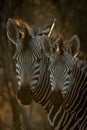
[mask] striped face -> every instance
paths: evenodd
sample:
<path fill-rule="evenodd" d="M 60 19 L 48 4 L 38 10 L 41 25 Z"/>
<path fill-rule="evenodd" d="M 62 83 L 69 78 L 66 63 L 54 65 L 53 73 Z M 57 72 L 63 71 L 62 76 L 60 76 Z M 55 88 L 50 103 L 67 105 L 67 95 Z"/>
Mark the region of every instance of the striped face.
<path fill-rule="evenodd" d="M 19 86 L 18 97 L 21 101 L 23 105 L 24 104 L 30 104 L 31 100 L 32 102 L 33 95 L 32 90 L 37 84 L 37 83 L 39 76 L 39 66 L 40 66 L 38 61 L 37 60 L 35 55 L 30 53 L 29 51 L 24 52 L 24 51 L 20 53 L 15 57 L 16 63 L 16 69 L 18 81 Z"/>
<path fill-rule="evenodd" d="M 72 72 L 73 66 L 75 63 L 74 57 L 75 58 L 77 56 L 79 49 L 80 44 L 79 41 L 78 37 L 75 34 L 68 42 L 65 46 L 61 38 L 59 38 L 58 43 L 54 43 L 54 45 L 52 45 L 48 42 L 47 44 L 43 43 L 43 47 L 47 55 L 50 59 L 50 64 L 49 68 L 50 74 L 50 80 L 52 88 L 52 91 L 57 91 L 55 92 L 61 91 L 64 96 L 71 85 L 72 81 L 71 82 L 72 78 Z"/>
<path fill-rule="evenodd" d="M 34 33 L 31 27 L 26 24 L 25 22 L 18 20 L 9 19 L 7 23 L 7 36 L 10 41 L 16 45 L 16 51 L 14 57 L 17 75 L 18 83 L 19 84 L 18 97 L 20 100 L 22 104 L 30 104 L 33 98 L 33 93 L 32 91 L 36 88 L 40 81 L 39 80 L 41 76 L 40 74 L 40 70 L 42 66 L 41 60 L 42 56 L 42 48 L 40 42 L 43 41 L 43 35 L 41 34 L 47 35 L 50 29 L 44 30 L 45 31 L 40 33 L 34 34 Z M 42 69 L 41 71 L 43 72 Z"/>
<path fill-rule="evenodd" d="M 61 91 L 64 96 L 69 88 L 72 77 L 72 73 L 73 65 L 72 58 L 71 60 L 70 56 L 64 55 L 63 56 L 59 54 L 56 54 L 54 58 L 53 56 L 50 60 L 50 68 L 49 66 L 50 74 L 50 80 L 52 88 L 52 91 L 57 91 L 55 92 L 60 91 Z"/>
<path fill-rule="evenodd" d="M 15 20 L 9 19 L 7 25 L 7 35 L 9 40 L 16 45 L 16 51 L 14 57 L 16 69 L 17 76 L 19 88 L 18 89 L 18 97 L 21 101 L 22 104 L 30 104 L 31 100 L 32 102 L 33 96 L 32 90 L 37 84 L 37 82 L 39 78 L 40 62 L 41 55 L 40 54 L 40 46 L 39 42 L 40 42 L 37 37 L 34 37 L 34 35 L 31 30 L 31 29 L 27 24 L 22 21 Z"/>

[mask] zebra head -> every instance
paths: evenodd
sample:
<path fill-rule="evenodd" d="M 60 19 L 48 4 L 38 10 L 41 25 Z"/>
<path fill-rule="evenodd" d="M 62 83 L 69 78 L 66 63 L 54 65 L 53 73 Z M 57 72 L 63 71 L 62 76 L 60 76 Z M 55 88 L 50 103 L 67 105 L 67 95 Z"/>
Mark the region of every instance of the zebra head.
<path fill-rule="evenodd" d="M 50 31 L 51 25 L 37 33 L 38 34 L 35 34 L 32 28 L 27 24 L 23 21 L 19 20 L 14 20 L 10 18 L 9 17 L 7 24 L 7 36 L 11 43 L 12 42 L 16 47 L 16 51 L 14 56 L 15 62 L 18 81 L 19 86 L 18 93 L 18 97 L 20 100 L 22 104 L 30 104 L 33 98 L 32 88 L 33 89 L 37 86 L 38 82 L 38 80 L 40 76 L 39 71 L 40 73 L 40 67 L 42 56 L 42 50 L 40 42 L 41 42 L 41 39 L 43 39 L 43 34 L 46 35 L 48 35 Z"/>
<path fill-rule="evenodd" d="M 52 88 L 52 92 L 57 92 L 61 91 L 64 96 L 67 91 L 70 85 L 72 78 L 72 72 L 73 66 L 75 63 L 75 62 L 74 58 L 78 55 L 80 47 L 80 43 L 79 39 L 77 35 L 75 35 L 71 37 L 69 41 L 65 44 L 64 43 L 62 37 L 58 38 L 57 42 L 54 43 L 54 45 L 51 45 L 48 41 L 47 44 L 44 42 L 43 43 L 43 47 L 47 55 L 50 59 L 50 64 L 49 68 L 50 74 L 50 79 Z"/>

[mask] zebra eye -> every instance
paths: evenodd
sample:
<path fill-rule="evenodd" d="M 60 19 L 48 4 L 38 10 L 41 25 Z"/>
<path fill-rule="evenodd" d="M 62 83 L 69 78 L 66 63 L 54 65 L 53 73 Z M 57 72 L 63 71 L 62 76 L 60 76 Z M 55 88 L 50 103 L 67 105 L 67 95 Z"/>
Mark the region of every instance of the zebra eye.
<path fill-rule="evenodd" d="M 72 72 L 72 70 L 70 68 L 68 71 L 69 76 Z"/>
<path fill-rule="evenodd" d="M 38 63 L 40 63 L 41 59 L 42 58 L 37 58 L 36 61 Z"/>

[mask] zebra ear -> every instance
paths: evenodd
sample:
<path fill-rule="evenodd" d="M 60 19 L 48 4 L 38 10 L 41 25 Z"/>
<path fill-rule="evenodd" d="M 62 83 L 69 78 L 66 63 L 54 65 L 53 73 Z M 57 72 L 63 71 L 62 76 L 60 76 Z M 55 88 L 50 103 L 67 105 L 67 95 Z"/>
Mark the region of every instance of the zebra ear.
<path fill-rule="evenodd" d="M 68 53 L 69 53 L 74 57 L 76 57 L 78 54 L 80 50 L 80 41 L 77 35 L 73 35 L 75 36 L 72 36 L 70 40 L 68 41 L 67 45 L 67 49 Z"/>
<path fill-rule="evenodd" d="M 18 39 L 19 33 L 18 25 L 16 24 L 15 20 L 14 20 L 10 18 L 9 17 L 7 24 L 6 28 L 7 26 L 7 36 L 10 41 L 14 44 L 16 44 Z"/>
<path fill-rule="evenodd" d="M 14 19 L 16 20 L 14 20 L 10 18 L 9 17 L 7 24 L 7 36 L 10 41 L 14 44 L 17 45 L 17 44 L 22 42 L 25 41 L 25 42 L 30 41 L 31 37 L 32 37 L 31 34 L 31 28 L 24 22 L 20 20 Z"/>
<path fill-rule="evenodd" d="M 51 36 L 55 25 L 55 20 L 56 22 L 55 18 L 49 25 L 40 31 L 39 35 L 43 35 L 43 34 L 48 36 L 49 38 Z"/>
<path fill-rule="evenodd" d="M 52 40 L 45 35 L 43 35 L 42 42 L 41 41 L 42 45 L 42 46 L 44 50 L 48 56 L 49 58 L 51 56 L 52 52 Z"/>

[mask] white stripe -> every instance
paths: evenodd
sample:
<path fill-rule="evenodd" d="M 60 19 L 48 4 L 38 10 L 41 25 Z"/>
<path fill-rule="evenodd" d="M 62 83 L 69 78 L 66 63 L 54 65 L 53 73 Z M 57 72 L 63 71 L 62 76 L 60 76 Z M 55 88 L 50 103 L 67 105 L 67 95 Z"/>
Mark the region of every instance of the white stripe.
<path fill-rule="evenodd" d="M 60 126 L 65 116 L 66 112 L 64 111 L 60 120 L 55 128 L 55 130 L 61 129 L 60 128 Z"/>

